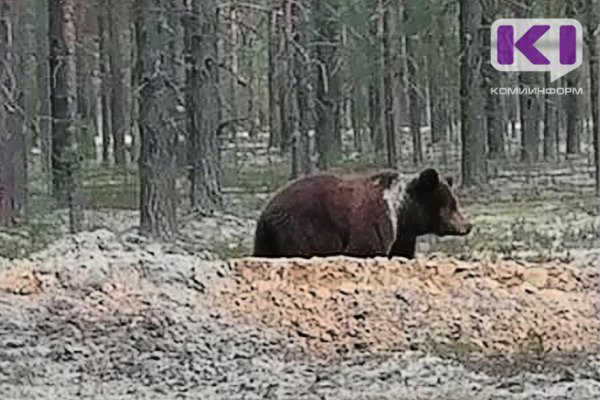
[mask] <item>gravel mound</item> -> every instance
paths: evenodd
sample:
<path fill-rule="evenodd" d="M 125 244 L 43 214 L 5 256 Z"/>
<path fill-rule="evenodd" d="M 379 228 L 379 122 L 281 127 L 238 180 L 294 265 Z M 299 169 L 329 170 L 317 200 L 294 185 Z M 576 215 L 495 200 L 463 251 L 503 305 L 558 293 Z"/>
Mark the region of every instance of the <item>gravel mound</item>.
<path fill-rule="evenodd" d="M 372 353 L 412 349 L 436 349 L 487 357 L 529 355 L 549 357 L 557 355 L 595 353 L 600 343 L 600 329 L 597 310 L 599 270 L 593 266 L 577 268 L 568 264 L 552 263 L 530 265 L 511 261 L 470 263 L 447 259 L 405 260 L 335 258 L 315 259 L 309 260 L 275 260 L 245 259 L 232 261 L 234 272 L 231 281 L 216 290 L 216 301 L 238 318 L 302 338 L 308 348 L 326 356 L 350 354 L 358 350 Z"/>
<path fill-rule="evenodd" d="M 555 264 L 533 266 L 508 263 L 500 265 L 439 260 L 401 261 L 336 259 L 304 261 L 235 260 L 231 262 L 212 261 L 211 254 L 192 253 L 179 245 L 165 246 L 147 241 L 133 232 L 117 235 L 105 229 L 64 238 L 26 260 L 1 260 L 0 277 L 0 397 L 8 399 L 288 399 L 594 399 L 600 397 L 600 361 L 591 352 L 597 341 L 595 302 L 598 276 L 592 267 Z M 474 350 L 483 354 L 525 354 L 532 363 L 532 368 L 491 368 L 470 357 Z M 521 351 L 531 327 L 543 338 L 543 350 Z M 523 316 L 510 310 L 518 305 Z M 453 323 L 460 323 L 461 331 L 456 332 Z"/>

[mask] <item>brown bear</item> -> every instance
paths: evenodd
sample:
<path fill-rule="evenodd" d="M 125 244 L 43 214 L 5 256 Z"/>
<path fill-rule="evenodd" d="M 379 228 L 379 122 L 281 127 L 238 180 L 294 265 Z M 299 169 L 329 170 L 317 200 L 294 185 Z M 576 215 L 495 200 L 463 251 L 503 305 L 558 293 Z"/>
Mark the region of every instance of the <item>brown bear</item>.
<path fill-rule="evenodd" d="M 254 252 L 254 257 L 301 257 L 345 255 L 356 257 L 400 256 L 414 258 L 416 237 L 431 233 L 441 236 L 448 235 L 467 235 L 472 227 L 460 212 L 457 199 L 452 192 L 452 179 L 441 180 L 437 171 L 433 169 L 427 169 L 405 183 L 397 171 L 385 170 L 359 176 L 343 176 L 325 173 L 308 176 L 291 182 L 276 194 L 263 211 L 257 223 Z"/>

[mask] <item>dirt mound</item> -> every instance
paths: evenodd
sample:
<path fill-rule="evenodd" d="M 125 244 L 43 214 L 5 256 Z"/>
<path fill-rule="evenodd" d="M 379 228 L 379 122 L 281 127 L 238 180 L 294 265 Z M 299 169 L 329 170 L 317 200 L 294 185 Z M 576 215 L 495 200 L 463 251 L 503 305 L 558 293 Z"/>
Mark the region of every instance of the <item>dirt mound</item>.
<path fill-rule="evenodd" d="M 460 354 L 487 356 L 515 356 L 524 354 L 540 356 L 561 355 L 596 352 L 599 344 L 598 297 L 598 270 L 591 265 L 579 268 L 559 263 L 530 265 L 506 261 L 498 263 L 485 262 L 471 263 L 442 259 L 417 260 L 387 259 L 360 260 L 348 258 L 292 260 L 241 259 L 232 261 L 233 275 L 227 283 L 214 289 L 215 302 L 225 309 L 230 309 L 233 317 L 302 338 L 308 348 L 324 355 L 342 355 L 358 351 L 373 353 L 423 348 Z"/>
<path fill-rule="evenodd" d="M 403 261 L 338 259 L 305 261 L 238 260 L 230 263 L 207 261 L 206 254 L 191 252 L 179 245 L 158 245 L 133 233 L 117 234 L 102 230 L 65 237 L 26 260 L 0 260 L 0 392 L 8 399 L 150 399 L 159 398 L 248 399 L 404 399 L 531 399 L 540 400 L 600 398 L 600 359 L 580 356 L 570 365 L 537 358 L 533 361 L 546 370 L 512 368 L 489 370 L 460 359 L 426 351 L 431 343 L 458 351 L 478 350 L 476 338 L 483 338 L 496 348 L 511 348 L 514 334 L 500 332 L 500 322 L 509 327 L 532 325 L 543 333 L 544 352 L 592 348 L 597 343 L 594 310 L 596 273 L 592 268 L 547 264 L 533 267 L 502 262 L 500 266 L 440 260 Z M 549 347 L 563 341 L 568 328 L 573 339 L 559 350 Z M 321 356 L 349 351 L 341 360 Z M 513 322 L 515 305 L 524 313 Z M 407 347 L 418 351 L 386 352 Z M 561 318 L 565 326 L 552 325 Z M 488 331 L 475 331 L 481 325 Z M 497 341 L 506 336 L 507 344 Z"/>

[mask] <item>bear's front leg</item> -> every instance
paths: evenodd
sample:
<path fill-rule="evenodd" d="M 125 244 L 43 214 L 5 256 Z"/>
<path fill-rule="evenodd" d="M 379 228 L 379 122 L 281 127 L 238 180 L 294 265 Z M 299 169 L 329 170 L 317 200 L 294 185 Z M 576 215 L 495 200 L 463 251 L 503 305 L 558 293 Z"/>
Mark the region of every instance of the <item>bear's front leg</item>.
<path fill-rule="evenodd" d="M 393 238 L 391 230 L 376 224 L 371 226 L 371 229 L 355 230 L 351 236 L 344 253 L 350 256 L 363 258 L 378 257 L 387 257 Z"/>
<path fill-rule="evenodd" d="M 391 249 L 389 253 L 389 258 L 396 257 L 403 257 L 408 259 L 412 259 L 415 257 L 416 247 L 416 237 L 398 237 L 393 244 Z"/>

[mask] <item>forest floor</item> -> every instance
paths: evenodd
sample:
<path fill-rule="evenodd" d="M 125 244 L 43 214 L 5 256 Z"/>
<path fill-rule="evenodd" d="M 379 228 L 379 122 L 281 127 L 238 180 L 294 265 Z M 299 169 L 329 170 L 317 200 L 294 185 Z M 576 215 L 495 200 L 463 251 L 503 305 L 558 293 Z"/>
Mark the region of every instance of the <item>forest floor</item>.
<path fill-rule="evenodd" d="M 36 231 L 0 232 L 2 244 L 13 256 L 0 259 L 0 397 L 10 399 L 382 399 L 600 399 L 600 375 L 598 295 L 600 251 L 597 201 L 591 194 L 547 192 L 526 194 L 465 196 L 463 203 L 477 229 L 468 238 L 422 239 L 417 260 L 358 260 L 349 258 L 273 260 L 244 258 L 251 248 L 254 223 L 262 197 L 230 197 L 228 207 L 235 215 L 182 216 L 179 237 L 173 244 L 156 244 L 136 234 L 137 212 L 128 210 L 97 210 L 87 212 L 87 231 L 74 236 L 65 235 L 65 213 L 50 214 L 51 228 L 41 220 L 36 224 L 52 231 L 52 238 L 39 245 Z"/>

